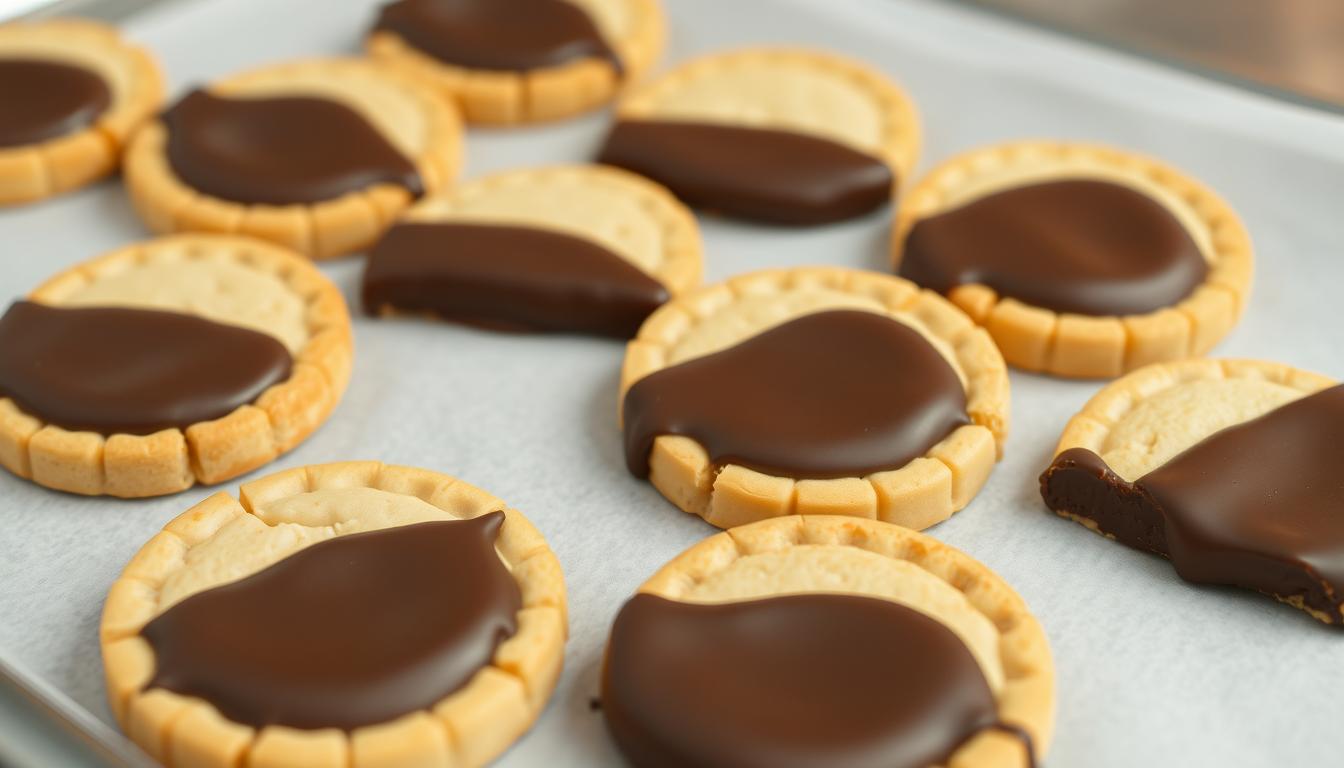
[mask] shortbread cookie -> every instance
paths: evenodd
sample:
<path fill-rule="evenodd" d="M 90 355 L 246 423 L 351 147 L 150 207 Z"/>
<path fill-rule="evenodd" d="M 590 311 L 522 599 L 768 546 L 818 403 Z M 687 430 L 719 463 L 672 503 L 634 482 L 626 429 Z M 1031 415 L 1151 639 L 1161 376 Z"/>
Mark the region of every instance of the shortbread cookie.
<path fill-rule="evenodd" d="M 100 635 L 111 710 L 127 735 L 164 765 L 208 768 L 297 766 L 343 768 L 386 766 L 481 766 L 500 754 L 532 724 L 551 695 L 561 668 L 566 631 L 566 596 L 560 565 L 542 536 L 523 515 L 480 489 L 436 472 L 371 462 L 351 462 L 297 467 L 242 485 L 237 499 L 218 492 L 175 519 L 141 549 L 112 586 L 104 608 Z"/>
<path fill-rule="evenodd" d="M 316 258 L 328 258 L 367 248 L 416 197 L 448 187 L 460 167 L 462 132 L 456 113 L 427 88 L 388 69 L 356 59 L 314 59 L 272 66 L 229 78 L 190 93 L 134 137 L 126 157 L 126 182 L 137 209 L 149 227 L 156 232 L 201 231 L 247 234 L 281 244 Z"/>
<path fill-rule="evenodd" d="M 1224 201 L 1206 187 L 1156 160 L 1110 148 L 1070 143 L 1020 142 L 971 151 L 945 162 L 901 199 L 892 243 L 899 275 L 946 295 L 993 335 L 1009 365 L 1069 377 L 1113 377 L 1145 365 L 1203 355 L 1233 328 L 1245 305 L 1252 278 L 1252 245 L 1241 221 Z"/>
<path fill-rule="evenodd" d="M 1020 597 L 992 571 L 963 553 L 926 536 L 883 522 L 824 516 L 803 516 L 764 521 L 719 533 L 684 552 L 643 585 L 617 616 L 607 648 L 603 674 L 602 710 L 615 741 L 633 766 L 741 766 L 745 768 L 858 767 L 1023 768 L 1048 748 L 1054 719 L 1054 669 L 1045 633 Z"/>
<path fill-rule="evenodd" d="M 512 124 L 545 121 L 570 116 L 609 103 L 624 83 L 635 81 L 654 63 L 664 46 L 665 22 L 657 0 L 397 0 L 384 6 L 365 46 L 371 55 L 433 84 L 443 97 L 458 104 L 469 122 L 487 124 Z"/>
<path fill-rule="evenodd" d="M 778 515 L 824 513 L 876 518 L 918 529 L 933 525 L 965 506 L 982 486 L 1000 454 L 1009 419 L 1009 384 L 1003 361 L 989 336 L 946 300 L 899 278 L 862 271 L 821 267 L 755 272 L 690 293 L 655 311 L 628 346 L 622 377 L 622 415 L 628 468 L 635 476 L 646 477 L 675 505 L 724 528 Z"/>
<path fill-rule="evenodd" d="M 163 96 L 162 78 L 155 62 L 145 51 L 122 40 L 115 28 L 94 21 L 66 19 L 0 25 L 0 142 L 0 205 L 30 202 L 82 187 L 115 171 L 128 135 L 158 108 Z"/>
<path fill-rule="evenodd" d="M 902 90 L 885 77 L 859 63 L 820 52 L 786 49 L 748 49 L 695 59 L 625 97 L 618 106 L 618 119 L 600 153 L 599 161 L 627 168 L 663 183 L 689 204 L 728 215 L 770 222 L 801 225 L 820 224 L 861 215 L 890 202 L 899 182 L 914 168 L 921 134 L 914 105 Z"/>
<path fill-rule="evenodd" d="M 197 482 L 215 484 L 262 466 L 305 439 L 326 419 L 344 392 L 351 366 L 352 336 L 342 293 L 305 259 L 278 246 L 235 236 L 183 235 L 128 246 L 58 274 L 0 316 L 0 466 L 44 486 L 80 494 L 140 497 L 178 492 Z"/>
<path fill-rule="evenodd" d="M 698 285 L 702 269 L 700 240 L 696 220 L 666 189 L 633 174 L 601 166 L 556 166 L 501 173 L 467 184 L 450 195 L 422 200 L 372 248 L 363 281 L 363 303 L 369 312 L 423 312 L 459 322 L 508 330 L 582 332 L 631 339 L 647 316 L 669 298 Z"/>
<path fill-rule="evenodd" d="M 1230 585 L 1258 590 L 1293 605 L 1332 625 L 1344 622 L 1344 462 L 1344 387 L 1325 377 L 1272 363 L 1230 360 L 1193 360 L 1145 367 L 1105 387 L 1070 422 L 1059 443 L 1056 458 L 1040 479 L 1043 498 L 1051 509 L 1121 543 L 1168 557 L 1181 577 L 1192 582 Z"/>

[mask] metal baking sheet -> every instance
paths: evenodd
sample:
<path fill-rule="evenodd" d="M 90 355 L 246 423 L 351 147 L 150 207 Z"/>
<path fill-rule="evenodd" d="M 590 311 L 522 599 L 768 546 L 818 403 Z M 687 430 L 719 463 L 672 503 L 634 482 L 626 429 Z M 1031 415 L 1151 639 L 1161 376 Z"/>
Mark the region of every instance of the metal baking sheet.
<path fill-rule="evenodd" d="M 1338 308 L 1344 263 L 1344 121 L 929 0 L 664 0 L 671 16 L 669 63 L 691 54 L 749 43 L 791 43 L 834 49 L 866 60 L 905 83 L 923 111 L 927 141 L 922 168 L 969 146 L 1011 138 L 1053 136 L 1114 142 L 1161 156 L 1211 183 L 1243 214 L 1259 248 L 1254 294 L 1242 325 L 1217 349 L 1218 354 L 1274 359 L 1344 378 Z M 970 507 L 929 532 L 988 563 L 1024 595 L 1049 633 L 1058 672 L 1058 724 L 1047 766 L 1323 765 L 1337 763 L 1338 691 L 1344 689 L 1344 636 L 1264 597 L 1182 583 L 1164 561 L 1120 547 L 1042 509 L 1035 482 L 1066 419 L 1098 388 L 1094 383 L 1065 382 L 1013 372 L 1013 429 L 1005 459 Z M 606 629 L 623 600 L 658 566 L 714 529 L 678 511 L 624 471 L 615 419 L 621 344 L 597 339 L 503 335 L 426 322 L 356 319 L 357 361 L 349 390 L 330 422 L 301 447 L 255 475 L 308 463 L 365 457 L 435 468 L 487 488 L 526 512 L 544 532 L 565 567 L 571 607 L 571 636 L 562 683 L 537 726 L 500 761 L 508 767 L 619 765 L 597 713 L 591 712 Z M 96 629 L 105 590 L 138 547 L 172 517 L 217 489 L 197 488 L 169 498 L 131 502 L 51 493 L 0 472 L 0 652 L 107 722 Z M 190 0 L 155 7 L 127 23 L 127 33 L 159 53 L 174 90 L 251 65 L 294 56 L 354 52 L 376 4 L 366 0 Z M 118 184 L 112 182 L 48 203 L 0 213 L 0 297 L 18 297 L 56 270 L 146 235 Z M 769 266 L 821 263 L 885 269 L 888 215 L 878 214 L 851 223 L 811 230 L 783 230 L 705 218 L 703 224 L 710 280 Z M 538 128 L 470 133 L 468 173 L 590 157 L 605 128 L 604 114 Z M 361 262 L 349 259 L 322 267 L 354 303 Z"/>

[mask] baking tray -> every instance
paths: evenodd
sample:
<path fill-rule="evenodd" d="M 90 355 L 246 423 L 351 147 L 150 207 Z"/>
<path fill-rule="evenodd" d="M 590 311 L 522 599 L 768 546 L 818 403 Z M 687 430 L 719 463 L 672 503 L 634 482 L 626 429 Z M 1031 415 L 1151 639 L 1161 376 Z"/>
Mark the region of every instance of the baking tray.
<path fill-rule="evenodd" d="M 671 19 L 669 61 L 734 45 L 769 42 L 812 45 L 863 58 L 907 85 L 924 114 L 927 142 L 922 168 L 962 149 L 1009 138 L 1053 136 L 1112 142 L 1159 155 L 1214 185 L 1242 213 L 1259 247 L 1255 288 L 1244 321 L 1217 350 L 1219 354 L 1274 359 L 1344 378 L 1338 315 L 1344 260 L 1344 123 L 1335 118 L 1010 24 L 961 7 L 920 0 L 665 0 Z M 1339 690 L 1344 690 L 1344 637 L 1289 608 L 1250 593 L 1184 584 L 1163 560 L 1123 548 L 1043 510 L 1035 483 L 1066 420 L 1099 386 L 1013 372 L 1013 428 L 1004 459 L 970 507 L 929 532 L 991 565 L 1026 598 L 1050 636 L 1058 673 L 1058 724 L 1047 765 L 1072 767 L 1327 765 L 1338 761 Z M 562 683 L 537 726 L 503 758 L 502 766 L 603 766 L 620 764 L 589 701 L 595 693 L 605 632 L 622 601 L 657 567 L 714 529 L 674 508 L 624 469 L 614 414 L 622 345 L 599 339 L 494 334 L 437 323 L 355 318 L 357 357 L 350 389 L 329 423 L 300 448 L 251 476 L 314 462 L 367 458 L 439 469 L 488 489 L 524 511 L 543 531 L 565 567 L 571 608 L 571 633 Z M 137 548 L 173 516 L 218 489 L 197 488 L 169 498 L 131 502 L 52 493 L 0 472 L 0 653 L 108 723 L 96 629 L 105 590 Z M 377 3 L 364 0 L 186 0 L 155 7 L 127 22 L 127 33 L 159 53 L 174 89 L 277 58 L 355 51 Z M 54 271 L 146 235 L 114 181 L 49 203 L 0 213 L 0 297 L 19 297 Z M 887 213 L 820 229 L 784 230 L 704 218 L 708 279 L 765 267 L 817 263 L 886 268 Z M 600 114 L 547 127 L 470 133 L 468 173 L 591 157 L 607 120 Z M 361 263 L 351 259 L 323 266 L 354 306 Z"/>

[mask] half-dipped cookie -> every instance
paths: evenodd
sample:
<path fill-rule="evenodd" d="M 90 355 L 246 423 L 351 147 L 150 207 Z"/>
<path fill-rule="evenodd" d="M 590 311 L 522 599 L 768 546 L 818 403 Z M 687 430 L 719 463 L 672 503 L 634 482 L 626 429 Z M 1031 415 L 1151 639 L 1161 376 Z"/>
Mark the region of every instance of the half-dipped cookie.
<path fill-rule="evenodd" d="M 90 20 L 64 19 L 38 22 L 0 24 L 0 205 L 30 202 L 66 192 L 105 177 L 117 168 L 122 149 L 130 133 L 158 108 L 163 96 L 162 77 L 155 62 L 145 51 L 122 40 L 115 28 Z"/>
<path fill-rule="evenodd" d="M 159 118 L 136 133 L 126 155 L 126 182 L 136 208 L 149 227 L 156 232 L 202 231 L 246 234 L 275 242 L 316 258 L 328 258 L 367 248 L 414 199 L 448 187 L 460 167 L 462 132 L 455 110 L 413 79 L 366 61 L 353 59 L 315 59 L 276 65 L 230 77 L 185 95 Z"/>
<path fill-rule="evenodd" d="M 1047 751 L 1054 719 L 1053 665 L 1045 634 L 1020 597 L 992 571 L 961 552 L 924 535 L 878 521 L 820 516 L 773 519 L 721 532 L 686 551 L 649 579 L 618 613 L 609 638 L 602 677 L 601 709 L 612 737 L 632 766 L 695 768 L 929 768 L 1024 768 Z"/>
<path fill-rule="evenodd" d="M 110 707 L 126 734 L 162 764 L 211 768 L 286 766 L 337 768 L 376 766 L 482 766 L 499 755 L 530 727 L 549 698 L 561 668 L 567 623 L 565 589 L 559 563 L 541 535 L 524 516 L 482 490 L 436 472 L 369 461 L 302 466 L 242 485 L 237 499 L 219 492 L 177 517 L 140 549 L 108 592 L 100 633 Z"/>
<path fill-rule="evenodd" d="M 371 313 L 426 313 L 445 319 L 490 328 L 521 331 L 579 332 L 629 339 L 646 317 L 665 301 L 699 284 L 701 273 L 701 245 L 696 220 L 668 191 L 645 179 L 617 169 L 600 166 L 555 166 L 499 173 L 464 185 L 449 195 L 425 199 L 412 208 L 371 250 L 363 281 L 363 303 Z"/>
<path fill-rule="evenodd" d="M 1071 377 L 1113 377 L 1146 365 L 1204 354 L 1235 326 L 1247 299 L 1252 275 L 1252 248 L 1248 234 L 1232 209 L 1209 188 L 1158 161 L 1117 149 L 1073 143 L 1019 142 L 959 154 L 933 171 L 903 197 L 896 218 L 893 245 L 897 274 L 945 295 L 991 332 L 1009 365 Z"/>
<path fill-rule="evenodd" d="M 654 64 L 664 45 L 665 21 L 657 0 L 395 0 L 384 5 L 365 43 L 369 54 L 432 85 L 445 99 L 457 103 L 468 122 L 487 124 L 531 123 L 567 117 L 608 103 L 626 83 L 635 81 Z"/>
<path fill-rule="evenodd" d="M 914 169 L 921 132 L 915 108 L 907 94 L 884 76 L 855 61 L 824 53 L 790 49 L 746 49 L 703 57 L 680 66 L 623 98 L 617 109 L 617 120 L 600 152 L 599 162 L 620 166 L 659 181 L 692 206 L 746 219 L 796 225 L 822 224 L 862 215 L 890 202 L 901 180 Z"/>
<path fill-rule="evenodd" d="M 260 467 L 301 442 L 326 419 L 344 392 L 351 368 L 352 338 L 346 306 L 338 288 L 301 256 L 268 243 L 234 236 L 182 235 L 127 246 L 58 274 L 0 315 L 0 465 L 43 486 L 81 494 L 141 497 L 177 492 L 198 483 L 214 484 Z"/>
<path fill-rule="evenodd" d="M 820 267 L 752 272 L 677 298 L 654 313 L 627 347 L 621 382 L 621 411 L 627 467 L 634 476 L 646 478 L 675 505 L 724 528 L 781 515 L 823 513 L 875 518 L 920 530 L 964 507 L 983 485 L 1000 454 L 1009 423 L 1009 383 L 1004 363 L 988 334 L 942 297 L 898 278 L 864 271 Z"/>
<path fill-rule="evenodd" d="M 1041 493 L 1048 508 L 1122 544 L 1168 557 L 1181 577 L 1191 582 L 1237 586 L 1262 592 L 1301 609 L 1327 624 L 1344 624 L 1344 440 L 1344 387 L 1325 377 L 1273 363 L 1235 360 L 1193 360 L 1145 367 L 1105 387 L 1068 423 L 1053 461 L 1041 478 Z"/>

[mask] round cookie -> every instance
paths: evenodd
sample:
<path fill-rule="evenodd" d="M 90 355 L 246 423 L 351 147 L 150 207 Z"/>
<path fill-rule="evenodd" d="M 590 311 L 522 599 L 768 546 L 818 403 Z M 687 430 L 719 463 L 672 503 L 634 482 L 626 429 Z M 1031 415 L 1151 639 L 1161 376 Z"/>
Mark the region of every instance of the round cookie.
<path fill-rule="evenodd" d="M 1238 586 L 1263 592 L 1304 610 L 1325 623 L 1344 624 L 1344 489 L 1339 476 L 1344 450 L 1338 438 L 1344 428 L 1344 388 L 1329 378 L 1275 363 L 1241 360 L 1196 359 L 1144 367 L 1106 386 L 1071 419 L 1058 444 L 1054 461 L 1041 477 L 1041 495 L 1050 509 L 1120 543 L 1169 558 L 1181 577 L 1193 582 Z"/>
<path fill-rule="evenodd" d="M 620 384 L 627 465 L 683 510 L 724 528 L 780 515 L 825 513 L 874 518 L 921 530 L 948 517 L 978 493 L 1000 455 L 1009 420 L 1009 383 L 1004 363 L 988 334 L 940 296 L 888 275 L 837 268 L 814 267 L 763 271 L 743 275 L 672 300 L 653 314 L 628 346 Z"/>
<path fill-rule="evenodd" d="M 1019 767 L 1047 751 L 1054 720 L 1054 669 L 1045 633 L 1020 597 L 992 571 L 958 550 L 905 528 L 876 521 L 828 516 L 803 516 L 767 520 L 719 533 L 688 549 L 647 581 L 616 617 L 604 660 L 602 708 L 611 733 L 632 765 L 945 765 L 955 768 Z"/>
<path fill-rule="evenodd" d="M 0 205 L 32 202 L 87 185 L 114 172 L 122 150 L 129 134 L 158 108 L 163 97 L 163 83 L 158 67 L 147 52 L 122 40 L 115 28 L 90 20 L 64 19 L 0 24 L 0 132 Z"/>
<path fill-rule="evenodd" d="M 485 765 L 528 730 L 546 703 L 561 669 L 567 622 L 565 589 L 559 563 L 542 536 L 523 515 L 482 490 L 437 472 L 370 462 L 347 462 L 294 468 L 242 485 L 237 499 L 218 492 L 170 522 L 133 557 L 109 592 L 99 629 L 111 709 L 125 732 L 155 759 L 171 766 L 288 766 Z"/>
<path fill-rule="evenodd" d="M 633 174 L 604 166 L 554 166 L 499 173 L 465 184 L 449 195 L 423 199 L 371 250 L 363 282 L 364 306 L 370 312 L 426 312 L 443 318 L 490 327 L 532 331 L 583 332 L 629 339 L 655 308 L 699 284 L 702 268 L 702 248 L 695 218 L 666 189 Z"/>
<path fill-rule="evenodd" d="M 446 99 L 457 104 L 468 122 L 498 125 L 539 122 L 567 117 L 596 108 L 612 100 L 625 83 L 637 81 L 652 65 L 663 49 L 666 23 L 657 0 L 400 0 L 385 5 L 365 44 L 370 55 L 430 83 Z"/>
<path fill-rule="evenodd" d="M 276 65 L 236 75 L 190 93 L 133 137 L 124 162 L 127 188 L 142 219 L 155 232 L 201 231 L 244 234 L 272 241 L 321 260 L 367 248 L 416 197 L 448 187 L 460 168 L 463 132 L 455 111 L 419 83 L 394 71 L 359 59 L 311 59 Z"/>
<path fill-rule="evenodd" d="M 1203 355 L 1234 327 L 1247 301 L 1252 275 L 1252 243 L 1241 221 L 1225 202 L 1207 187 L 1156 160 L 1121 150 L 1087 144 L 1027 141 L 983 148 L 959 155 L 939 166 L 901 198 L 892 241 L 897 274 L 945 294 L 992 334 L 1009 364 L 1023 369 L 1081 378 L 1114 377 L 1147 364 Z"/>
<path fill-rule="evenodd" d="M 262 466 L 301 442 L 324 422 L 346 389 L 352 360 L 352 336 L 345 303 L 338 288 L 299 255 L 261 241 L 222 235 L 181 235 L 148 241 L 121 248 L 58 274 L 0 316 L 0 465 L 43 486 L 79 494 L 139 497 L 176 493 L 197 483 L 216 484 Z"/>
<path fill-rule="evenodd" d="M 855 61 L 811 50 L 759 48 L 709 55 L 690 61 L 626 95 L 617 107 L 617 121 L 599 155 L 600 162 L 621 166 L 661 182 L 691 205 L 742 218 L 794 225 L 822 224 L 861 215 L 890 202 L 901 180 L 914 169 L 920 145 L 920 127 L 914 104 L 902 90 L 884 76 Z"/>

